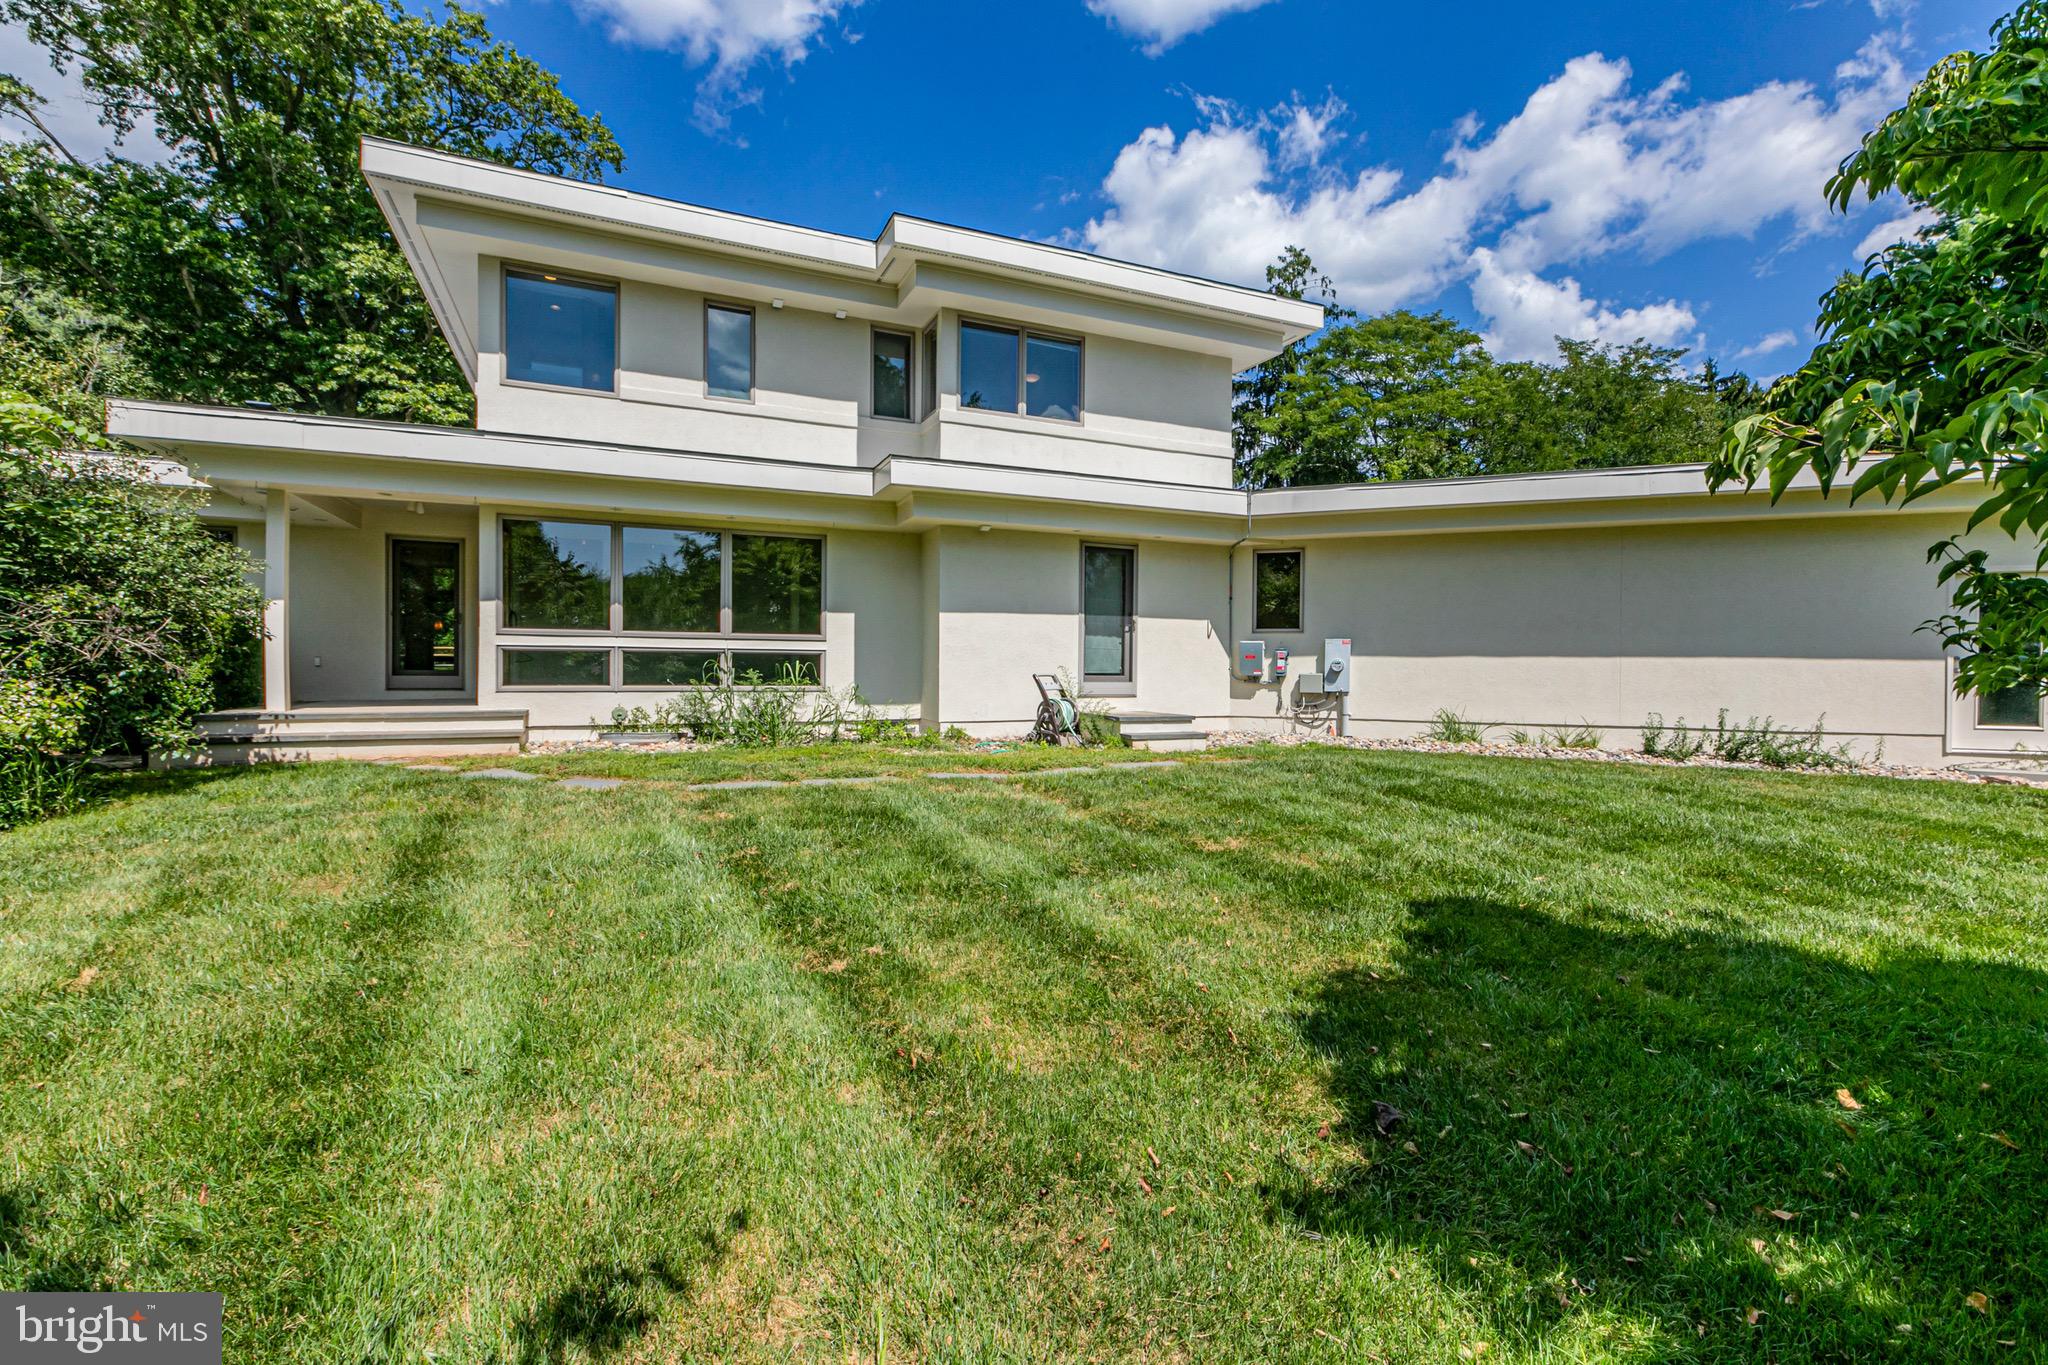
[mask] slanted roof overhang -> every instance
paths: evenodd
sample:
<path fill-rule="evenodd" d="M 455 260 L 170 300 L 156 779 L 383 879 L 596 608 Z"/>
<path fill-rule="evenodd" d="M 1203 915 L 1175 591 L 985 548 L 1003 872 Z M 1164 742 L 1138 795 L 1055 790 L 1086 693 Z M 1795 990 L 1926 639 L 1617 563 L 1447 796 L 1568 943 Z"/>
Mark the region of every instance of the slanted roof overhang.
<path fill-rule="evenodd" d="M 1317 330 L 1324 320 L 1320 305 L 1074 250 L 897 214 L 870 240 L 512 168 L 389 141 L 364 139 L 360 152 L 362 170 L 458 360 L 473 381 L 476 374 L 476 341 L 465 324 L 458 283 L 447 276 L 430 240 L 434 231 L 498 232 L 508 243 L 498 254 L 512 252 L 520 235 L 510 224 L 545 224 L 586 234 L 584 267 L 597 259 L 659 279 L 664 268 L 686 277 L 688 270 L 660 259 L 661 248 L 705 253 L 777 272 L 774 287 L 800 306 L 876 314 L 931 306 L 936 278 L 948 271 L 1046 288 L 1075 300 L 1093 299 L 1093 312 L 1114 327 L 1151 328 L 1196 350 L 1214 350 L 1242 368 Z M 471 218 L 458 222 L 448 214 L 467 209 Z M 1118 322 L 1118 309 L 1130 310 L 1131 321 Z"/>

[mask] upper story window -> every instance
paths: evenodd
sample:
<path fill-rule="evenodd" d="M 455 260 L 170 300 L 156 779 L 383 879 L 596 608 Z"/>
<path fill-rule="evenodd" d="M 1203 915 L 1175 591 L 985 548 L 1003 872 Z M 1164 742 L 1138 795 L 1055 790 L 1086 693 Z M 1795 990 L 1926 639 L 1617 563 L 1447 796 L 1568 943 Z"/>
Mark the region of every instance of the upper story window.
<path fill-rule="evenodd" d="M 914 339 L 911 334 L 877 329 L 871 333 L 871 412 L 877 417 L 910 420 L 912 416 L 913 389 L 912 380 Z"/>
<path fill-rule="evenodd" d="M 919 416 L 927 416 L 937 409 L 937 325 L 933 324 L 925 329 L 920 338 L 920 368 L 918 379 L 920 397 L 919 404 Z"/>
<path fill-rule="evenodd" d="M 508 271 L 505 278 L 505 378 L 510 381 L 611 393 L 615 387 L 617 351 L 617 286 L 537 272 Z"/>
<path fill-rule="evenodd" d="M 754 315 L 752 309 L 732 304 L 706 303 L 705 310 L 706 391 L 710 396 L 737 399 L 752 399 L 754 385 Z"/>
<path fill-rule="evenodd" d="M 1014 329 L 964 322 L 960 324 L 960 390 L 962 406 L 1070 421 L 1081 419 L 1081 342 Z"/>

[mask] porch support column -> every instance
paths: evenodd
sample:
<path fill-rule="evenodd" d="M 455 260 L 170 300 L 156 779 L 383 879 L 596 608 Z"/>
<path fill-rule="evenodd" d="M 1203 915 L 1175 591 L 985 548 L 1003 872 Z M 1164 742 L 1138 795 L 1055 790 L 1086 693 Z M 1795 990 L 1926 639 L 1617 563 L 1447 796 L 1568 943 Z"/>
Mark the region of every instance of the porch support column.
<path fill-rule="evenodd" d="M 290 680 L 290 646 L 288 630 L 288 603 L 290 568 L 290 538 L 289 495 L 286 489 L 272 487 L 266 490 L 264 555 L 263 560 L 264 629 L 263 664 L 263 710 L 274 712 L 288 711 L 292 703 Z"/>

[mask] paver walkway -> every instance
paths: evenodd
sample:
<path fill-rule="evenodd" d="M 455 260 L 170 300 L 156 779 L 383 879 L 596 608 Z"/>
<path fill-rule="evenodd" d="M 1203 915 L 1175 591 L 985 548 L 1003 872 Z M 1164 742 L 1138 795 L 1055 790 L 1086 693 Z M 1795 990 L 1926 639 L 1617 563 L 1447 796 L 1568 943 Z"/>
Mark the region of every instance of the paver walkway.
<path fill-rule="evenodd" d="M 1182 760 L 1160 760 L 1113 762 L 1096 765 L 1021 770 L 930 771 L 907 776 L 888 774 L 785 780 L 739 779 L 687 784 L 686 790 L 703 792 L 859 785 L 920 779 L 941 782 L 966 781 L 1006 781 L 1030 778 L 1090 775 L 1116 771 L 1129 772 L 1166 770 L 1184 766 Z M 407 764 L 409 772 L 452 772 L 464 779 L 538 781 L 541 774 L 499 767 L 461 771 L 445 764 Z M 606 791 L 642 783 L 645 779 L 570 777 L 555 780 L 554 786 L 575 790 Z"/>

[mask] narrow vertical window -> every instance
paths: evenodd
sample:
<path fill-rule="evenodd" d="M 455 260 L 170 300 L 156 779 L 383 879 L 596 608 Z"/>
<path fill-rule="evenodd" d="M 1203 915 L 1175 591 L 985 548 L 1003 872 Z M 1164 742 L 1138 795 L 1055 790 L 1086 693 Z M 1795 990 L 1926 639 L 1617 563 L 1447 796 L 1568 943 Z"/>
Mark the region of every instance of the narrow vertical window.
<path fill-rule="evenodd" d="M 909 420 L 912 415 L 912 367 L 913 339 L 910 334 L 876 330 L 872 333 L 871 356 L 871 403 L 873 416 Z"/>
<path fill-rule="evenodd" d="M 1255 555 L 1256 599 L 1253 628 L 1260 631 L 1299 632 L 1302 628 L 1302 551 L 1262 551 Z"/>
<path fill-rule="evenodd" d="M 935 325 L 926 329 L 922 336 L 920 371 L 918 377 L 921 394 L 918 414 L 920 418 L 928 416 L 937 409 L 937 391 L 936 387 L 938 367 L 937 351 L 938 347 L 937 329 Z"/>
<path fill-rule="evenodd" d="M 510 381 L 610 392 L 615 388 L 617 335 L 617 287 L 576 281 L 544 273 L 508 272 L 505 278 L 505 378 Z"/>
<path fill-rule="evenodd" d="M 750 400 L 754 387 L 754 315 L 751 309 L 730 305 L 709 303 L 705 311 L 706 386 L 709 396 Z"/>
<path fill-rule="evenodd" d="M 1082 552 L 1083 678 L 1090 681 L 1120 681 L 1131 679 L 1132 617 L 1135 551 L 1126 547 L 1084 546 Z"/>

